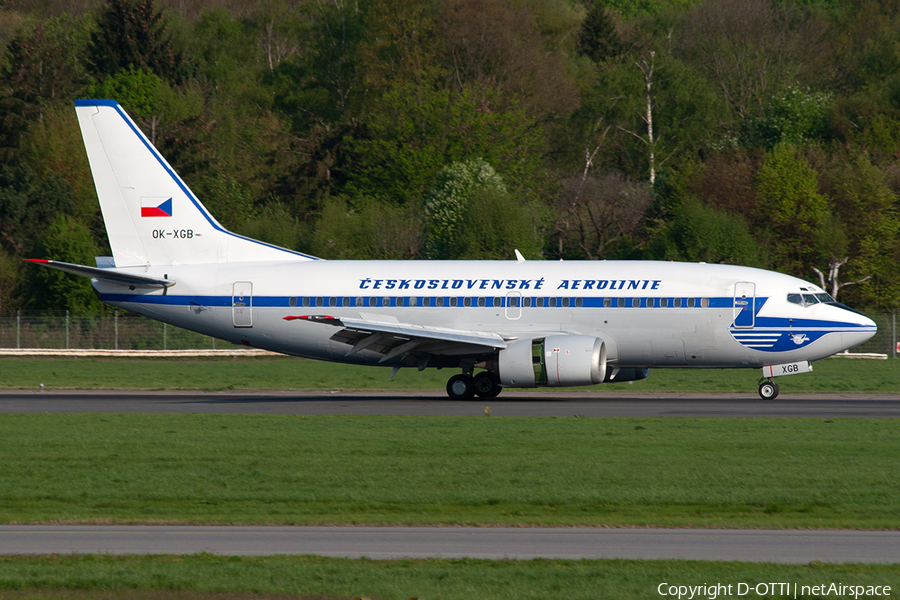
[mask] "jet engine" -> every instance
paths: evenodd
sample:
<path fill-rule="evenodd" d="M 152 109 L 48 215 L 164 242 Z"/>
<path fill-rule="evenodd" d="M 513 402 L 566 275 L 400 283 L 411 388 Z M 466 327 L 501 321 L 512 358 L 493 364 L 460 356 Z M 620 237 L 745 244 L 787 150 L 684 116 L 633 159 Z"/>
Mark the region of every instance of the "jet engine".
<path fill-rule="evenodd" d="M 536 339 L 521 339 L 510 343 L 507 348 L 500 351 L 497 360 L 497 372 L 502 386 L 509 387 L 549 386 L 553 387 L 590 385 L 602 383 L 606 377 L 606 346 L 604 341 L 594 336 L 580 335 L 559 335 Z"/>

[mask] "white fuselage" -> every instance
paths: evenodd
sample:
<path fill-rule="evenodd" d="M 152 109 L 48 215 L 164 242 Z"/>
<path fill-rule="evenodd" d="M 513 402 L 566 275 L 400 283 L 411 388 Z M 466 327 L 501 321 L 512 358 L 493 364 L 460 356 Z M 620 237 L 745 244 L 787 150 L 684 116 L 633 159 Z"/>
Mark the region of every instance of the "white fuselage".
<path fill-rule="evenodd" d="M 349 345 L 332 339 L 336 329 L 320 323 L 286 317 L 321 316 L 495 333 L 508 340 L 557 334 L 589 335 L 605 340 L 607 361 L 614 367 L 753 367 L 823 358 L 865 341 L 876 332 L 872 320 L 835 304 L 800 305 L 788 301 L 788 295 L 823 291 L 800 279 L 764 270 L 736 266 L 644 261 L 601 262 L 481 261 L 316 261 L 204 264 L 137 269 L 133 272 L 177 281 L 171 288 L 144 293 L 102 280 L 93 282 L 105 302 L 198 332 L 242 344 L 297 356 L 344 362 L 414 366 L 404 354 L 383 362 L 384 354 L 365 350 L 348 355 Z"/>

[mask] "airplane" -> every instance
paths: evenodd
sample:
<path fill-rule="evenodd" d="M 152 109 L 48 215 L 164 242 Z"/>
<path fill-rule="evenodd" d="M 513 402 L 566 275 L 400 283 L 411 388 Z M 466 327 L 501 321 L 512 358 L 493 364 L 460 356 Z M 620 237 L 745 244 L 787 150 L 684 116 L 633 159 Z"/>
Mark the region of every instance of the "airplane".
<path fill-rule="evenodd" d="M 758 392 L 762 399 L 775 399 L 779 392 L 775 377 L 812 371 L 811 363 L 862 343 L 877 333 L 874 321 L 836 302 L 821 287 L 788 275 L 742 266 L 654 261 L 526 261 L 517 250 L 515 261 L 330 261 L 233 234 L 218 223 L 117 102 L 109 100 L 77 100 L 75 107 L 113 255 L 99 258 L 95 267 L 36 258 L 29 261 L 88 277 L 102 302 L 183 328 L 239 344 L 294 356 L 345 363 L 393 367 L 391 377 L 401 368 L 458 368 L 445 387 L 451 399 L 492 398 L 506 388 L 585 386 L 644 379 L 652 368 L 762 368 Z"/>

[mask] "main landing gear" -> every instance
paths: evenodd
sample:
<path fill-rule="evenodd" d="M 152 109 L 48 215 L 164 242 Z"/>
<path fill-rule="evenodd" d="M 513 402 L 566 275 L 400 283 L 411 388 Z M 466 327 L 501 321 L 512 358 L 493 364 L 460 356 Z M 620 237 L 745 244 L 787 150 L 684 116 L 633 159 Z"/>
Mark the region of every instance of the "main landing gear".
<path fill-rule="evenodd" d="M 449 379 L 446 388 L 448 396 L 452 399 L 457 400 L 470 400 L 476 395 L 482 398 L 492 398 L 497 396 L 502 389 L 500 383 L 499 377 L 496 373 L 489 371 L 483 371 L 473 377 L 471 373 L 464 373 L 455 375 Z"/>
<path fill-rule="evenodd" d="M 759 395 L 764 400 L 773 400 L 779 395 L 779 388 L 776 383 L 769 379 L 764 379 L 760 381 L 759 388 Z"/>

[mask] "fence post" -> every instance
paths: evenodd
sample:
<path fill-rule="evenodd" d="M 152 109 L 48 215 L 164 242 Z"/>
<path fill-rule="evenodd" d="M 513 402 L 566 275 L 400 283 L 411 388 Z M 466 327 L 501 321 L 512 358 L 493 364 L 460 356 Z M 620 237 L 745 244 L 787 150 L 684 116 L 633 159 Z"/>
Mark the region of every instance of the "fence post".
<path fill-rule="evenodd" d="M 894 358 L 897 358 L 898 349 L 897 345 L 897 329 L 896 320 L 897 310 L 895 307 L 892 311 L 892 353 Z"/>
<path fill-rule="evenodd" d="M 167 325 L 164 321 L 163 326 L 163 351 L 167 350 Z"/>
<path fill-rule="evenodd" d="M 70 345 L 69 328 L 69 310 L 66 310 L 66 343 L 65 347 L 68 351 Z"/>
<path fill-rule="evenodd" d="M 118 351 L 118 313 L 117 308 L 114 312 L 114 349 Z"/>
<path fill-rule="evenodd" d="M 16 325 L 16 348 L 20 350 L 20 328 L 21 310 L 17 310 Z"/>

